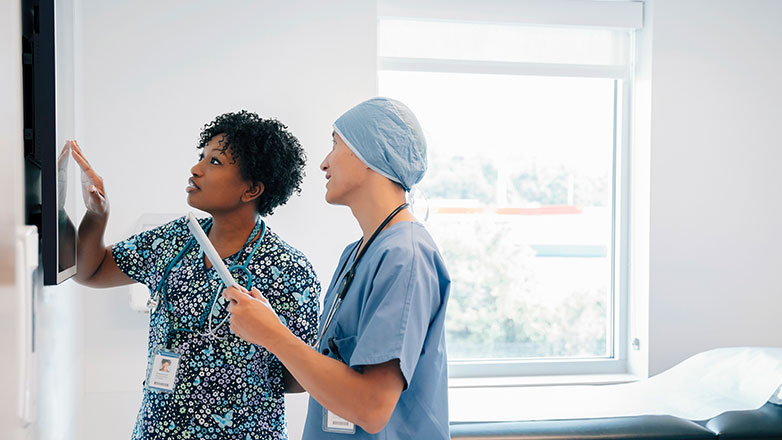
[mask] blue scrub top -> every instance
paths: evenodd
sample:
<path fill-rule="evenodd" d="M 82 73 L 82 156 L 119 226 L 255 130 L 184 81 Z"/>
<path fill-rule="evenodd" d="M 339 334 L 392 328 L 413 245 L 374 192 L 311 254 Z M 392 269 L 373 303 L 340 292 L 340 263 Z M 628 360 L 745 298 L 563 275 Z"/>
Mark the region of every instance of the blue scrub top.
<path fill-rule="evenodd" d="M 319 351 L 329 347 L 328 340 L 333 337 L 342 361 L 354 369 L 398 359 L 406 384 L 390 420 L 381 433 L 373 435 L 356 426 L 356 434 L 327 433 L 323 428 L 324 408 L 311 397 L 303 439 L 408 439 L 417 438 L 430 440 L 449 439 L 446 344 L 444 324 L 450 281 L 443 259 L 430 235 L 420 223 L 400 221 L 379 234 L 360 261 L 350 288 L 320 344 Z M 325 298 L 320 326 L 322 327 L 345 273 L 352 263 L 356 242 L 344 250 Z M 337 273 L 347 259 L 351 259 L 342 274 Z M 329 357 L 338 357 L 329 349 Z"/>

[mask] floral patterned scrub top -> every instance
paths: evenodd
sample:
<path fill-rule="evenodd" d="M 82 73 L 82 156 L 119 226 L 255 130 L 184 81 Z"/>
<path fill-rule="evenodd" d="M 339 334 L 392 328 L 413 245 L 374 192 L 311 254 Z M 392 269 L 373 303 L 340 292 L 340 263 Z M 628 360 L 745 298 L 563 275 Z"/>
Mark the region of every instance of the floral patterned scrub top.
<path fill-rule="evenodd" d="M 213 337 L 202 336 L 197 330 L 207 331 L 206 322 L 199 328 L 200 321 L 213 302 L 221 284 L 214 268 L 205 269 L 203 253 L 196 242 L 172 268 L 166 280 L 168 308 L 162 302 L 150 315 L 148 357 L 151 362 L 158 349 L 165 347 L 169 334 L 171 349 L 181 355 L 174 394 L 145 389 L 132 439 L 226 439 L 247 440 L 287 439 L 281 362 L 263 347 L 247 343 L 231 333 L 228 321 L 219 327 Z M 285 325 L 296 335 L 310 345 L 314 342 L 318 326 L 320 285 L 311 265 L 302 253 L 282 240 L 267 227 L 263 239 L 247 267 L 252 274 L 252 285 L 262 292 Z M 183 217 L 154 229 L 140 233 L 114 245 L 112 255 L 118 267 L 133 280 L 145 284 L 153 293 L 170 264 L 192 237 L 185 217 Z M 209 316 L 213 330 L 228 315 L 221 295 Z M 227 266 L 242 265 L 251 253 L 254 243 L 250 243 L 234 255 L 223 260 Z M 246 285 L 246 276 L 232 270 L 240 285 Z"/>

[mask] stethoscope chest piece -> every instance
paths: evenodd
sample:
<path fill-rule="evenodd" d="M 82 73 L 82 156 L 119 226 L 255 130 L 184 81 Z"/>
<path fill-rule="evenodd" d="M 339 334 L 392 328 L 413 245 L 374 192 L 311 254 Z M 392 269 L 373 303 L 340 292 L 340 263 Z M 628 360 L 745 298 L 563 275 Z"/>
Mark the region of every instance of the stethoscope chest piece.
<path fill-rule="evenodd" d="M 159 294 L 155 293 L 155 294 L 151 295 L 147 301 L 146 305 L 148 309 L 151 314 L 155 312 L 156 311 L 159 304 L 160 303 Z"/>

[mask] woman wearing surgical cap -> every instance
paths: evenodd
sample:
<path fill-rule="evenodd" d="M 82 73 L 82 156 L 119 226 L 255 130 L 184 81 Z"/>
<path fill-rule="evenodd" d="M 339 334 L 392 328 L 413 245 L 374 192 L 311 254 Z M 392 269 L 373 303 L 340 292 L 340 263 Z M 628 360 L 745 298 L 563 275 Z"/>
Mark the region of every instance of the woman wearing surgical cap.
<path fill-rule="evenodd" d="M 450 279 L 437 247 L 423 225 L 416 221 L 405 202 L 406 194 L 423 176 L 426 170 L 426 144 L 420 125 L 411 111 L 403 103 L 385 98 L 374 98 L 357 105 L 339 118 L 333 126 L 333 148 L 320 165 L 327 178 L 327 203 L 349 206 L 364 236 L 344 249 L 326 295 L 315 350 L 291 334 L 266 305 L 266 299 L 256 290 L 248 292 L 232 288 L 223 293 L 231 302 L 231 330 L 247 341 L 264 346 L 278 357 L 304 390 L 311 394 L 303 439 L 381 438 L 388 439 L 449 439 L 447 395 L 447 365 L 444 326 Z"/>

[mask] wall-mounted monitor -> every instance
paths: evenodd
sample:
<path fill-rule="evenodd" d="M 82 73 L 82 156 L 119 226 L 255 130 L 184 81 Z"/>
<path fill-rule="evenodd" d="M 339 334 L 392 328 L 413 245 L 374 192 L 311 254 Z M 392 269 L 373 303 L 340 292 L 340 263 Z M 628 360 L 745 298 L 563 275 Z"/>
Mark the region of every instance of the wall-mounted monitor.
<path fill-rule="evenodd" d="M 76 185 L 78 172 L 66 146 L 66 141 L 74 137 L 73 35 L 72 18 L 62 16 L 73 12 L 71 1 L 37 0 L 22 0 L 24 118 L 26 201 L 27 224 L 38 225 L 45 285 L 59 284 L 74 275 L 77 271 L 76 256 L 77 229 L 75 220 L 77 203 Z"/>

